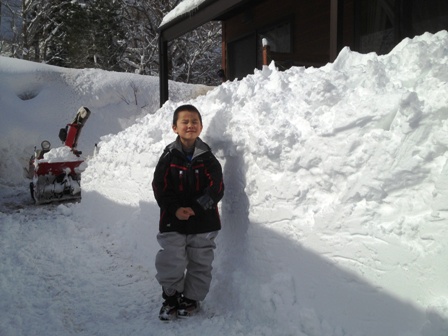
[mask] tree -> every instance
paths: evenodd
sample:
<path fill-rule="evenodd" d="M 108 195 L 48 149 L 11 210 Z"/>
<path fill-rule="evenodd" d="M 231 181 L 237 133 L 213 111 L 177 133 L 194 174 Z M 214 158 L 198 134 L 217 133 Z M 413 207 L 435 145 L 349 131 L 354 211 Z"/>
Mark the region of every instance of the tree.
<path fill-rule="evenodd" d="M 65 46 L 64 43 L 68 34 L 67 32 L 70 30 L 74 22 L 72 19 L 73 13 L 76 13 L 80 7 L 74 3 L 61 0 L 51 0 L 46 2 L 47 6 L 42 7 L 42 10 L 40 15 L 42 23 L 40 26 L 39 42 L 40 48 L 39 58 L 41 62 L 43 62 L 54 65 L 67 66 L 65 60 L 68 56 L 69 52 L 65 50 Z"/>
<path fill-rule="evenodd" d="M 92 62 L 92 66 L 108 70 L 118 71 L 122 70 L 119 65 L 122 56 L 125 50 L 125 46 L 123 42 L 125 37 L 124 28 L 121 22 L 121 17 L 123 2 L 116 0 L 92 0 L 91 4 L 87 8 L 87 15 L 89 32 L 88 33 L 89 38 L 84 40 L 88 43 L 87 49 L 81 52 L 91 51 L 89 57 L 88 62 Z"/>
<path fill-rule="evenodd" d="M 0 51 L 8 49 L 10 56 L 64 67 L 79 68 L 93 67 L 108 70 L 130 72 L 146 75 L 157 76 L 159 71 L 158 28 L 164 16 L 182 1 L 179 0 L 1 0 L 3 16 L 7 12 L 12 33 L 8 39 L 1 38 Z M 221 24 L 213 21 L 171 42 L 169 46 L 170 62 L 170 78 L 179 81 L 212 85 L 220 83 L 216 73 L 220 66 L 221 52 L 220 48 L 221 38 Z M 6 44 L 7 48 L 1 46 Z"/>
<path fill-rule="evenodd" d="M 17 35 L 12 35 L 8 40 L 2 39 L 4 43 L 16 48 L 11 56 L 39 62 L 70 67 L 97 67 L 112 70 L 121 70 L 118 65 L 122 53 L 124 49 L 120 42 L 124 37 L 120 18 L 122 0 L 88 0 L 84 1 L 50 0 L 0 0 L 3 9 L 7 11 L 7 16 L 12 27 L 11 32 L 18 31 Z"/>
<path fill-rule="evenodd" d="M 158 47 L 158 28 L 164 16 L 181 2 L 178 0 L 123 0 L 126 8 L 123 14 L 123 23 L 126 27 L 126 50 L 120 66 L 128 72 L 151 75 L 157 75 L 159 70 Z M 170 64 L 170 79 L 190 83 L 199 83 L 213 85 L 217 84 L 221 81 L 216 74 L 221 62 L 221 24 L 217 22 L 211 22 L 171 42 L 169 46 Z"/>
<path fill-rule="evenodd" d="M 46 63 L 59 66 L 76 68 L 85 63 L 84 56 L 79 57 L 79 50 L 85 49 L 85 44 L 84 40 L 88 23 L 85 6 L 79 4 L 75 2 L 68 2 L 58 1 L 58 5 L 53 7 L 49 14 L 51 21 L 47 28 L 45 53 L 42 57 Z"/>
<path fill-rule="evenodd" d="M 123 29 L 120 23 L 121 3 L 119 1 L 99 0 L 93 0 L 82 3 L 70 2 L 59 0 L 52 0 L 60 3 L 60 7 L 54 7 L 55 10 L 52 15 L 54 26 L 58 32 L 51 41 L 49 48 L 49 54 L 46 60 L 49 64 L 58 65 L 75 68 L 93 67 L 108 70 L 120 71 L 119 61 L 124 50 L 124 48 L 121 42 L 124 37 Z"/>
<path fill-rule="evenodd" d="M 169 45 L 169 52 L 171 56 L 171 79 L 188 83 L 198 83 L 210 85 L 216 85 L 220 80 L 217 75 L 217 71 L 219 70 L 221 61 L 221 24 L 218 22 L 210 22 L 200 27 L 193 31 L 182 36 Z"/>
<path fill-rule="evenodd" d="M 21 11 L 20 0 L 0 0 L 0 53 L 7 55 L 12 57 L 19 58 L 19 54 L 21 50 L 19 47 L 21 28 L 20 20 L 21 16 Z"/>
<path fill-rule="evenodd" d="M 123 0 L 124 5 L 124 9 L 122 17 L 124 26 L 126 27 L 126 36 L 125 40 L 126 48 L 125 52 L 121 61 L 121 66 L 125 71 L 149 75 L 158 75 L 158 34 L 157 30 L 164 16 L 178 4 L 181 0 Z"/>

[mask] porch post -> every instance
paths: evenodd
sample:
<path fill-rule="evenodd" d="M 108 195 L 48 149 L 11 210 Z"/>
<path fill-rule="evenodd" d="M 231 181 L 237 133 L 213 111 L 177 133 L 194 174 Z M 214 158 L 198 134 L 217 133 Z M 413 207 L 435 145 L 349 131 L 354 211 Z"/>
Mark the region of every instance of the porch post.
<path fill-rule="evenodd" d="M 262 47 L 263 45 L 262 52 L 262 65 L 265 66 L 269 65 L 269 57 L 270 47 L 266 38 L 263 38 L 262 41 Z"/>
<path fill-rule="evenodd" d="M 162 107 L 165 102 L 169 99 L 168 80 L 168 42 L 163 39 L 163 38 L 161 33 L 159 36 L 159 80 L 160 102 L 160 107 Z"/>
<path fill-rule="evenodd" d="M 336 58 L 339 52 L 342 48 L 343 24 L 343 4 L 344 0 L 331 0 L 330 7 L 330 39 L 329 54 L 330 62 L 333 62 Z"/>

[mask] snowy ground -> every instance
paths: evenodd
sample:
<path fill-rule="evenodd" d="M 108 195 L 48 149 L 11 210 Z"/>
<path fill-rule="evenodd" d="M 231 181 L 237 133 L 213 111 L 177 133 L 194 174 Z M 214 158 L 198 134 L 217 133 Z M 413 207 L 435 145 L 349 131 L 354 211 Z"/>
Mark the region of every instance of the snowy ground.
<path fill-rule="evenodd" d="M 225 83 L 205 94 L 210 88 L 171 83 L 171 100 L 158 110 L 158 79 L 92 70 L 68 70 L 0 57 L 0 152 L 0 253 L 3 259 L 0 268 L 0 336 L 35 335 L 287 335 L 310 336 L 448 336 L 448 161 L 448 33 L 444 31 L 405 40 L 387 56 L 361 55 L 344 48 L 335 62 L 318 69 L 295 68 L 279 73 L 273 64 L 242 80 Z M 161 290 L 154 278 L 158 211 L 151 189 L 152 172 L 163 147 L 175 138 L 169 127 L 173 109 L 182 102 L 194 103 L 203 113 L 204 124 L 203 139 L 210 144 L 223 166 L 227 192 L 221 204 L 223 227 L 218 239 L 212 287 L 199 316 L 167 324 L 157 321 Z M 57 133 L 83 104 L 93 112 L 81 135 L 80 146 L 87 158 L 87 167 L 83 175 L 83 198 L 81 203 L 43 206 L 32 206 L 22 172 L 33 146 L 47 138 L 58 147 Z"/>

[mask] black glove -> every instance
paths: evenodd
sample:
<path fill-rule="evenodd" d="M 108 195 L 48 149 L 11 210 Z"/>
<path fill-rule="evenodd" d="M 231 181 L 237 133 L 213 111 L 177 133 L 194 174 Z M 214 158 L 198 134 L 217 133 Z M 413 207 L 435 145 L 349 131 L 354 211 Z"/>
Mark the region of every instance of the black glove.
<path fill-rule="evenodd" d="M 214 202 L 211 197 L 207 194 L 204 194 L 195 201 L 205 210 L 208 210 L 212 208 L 214 204 Z"/>

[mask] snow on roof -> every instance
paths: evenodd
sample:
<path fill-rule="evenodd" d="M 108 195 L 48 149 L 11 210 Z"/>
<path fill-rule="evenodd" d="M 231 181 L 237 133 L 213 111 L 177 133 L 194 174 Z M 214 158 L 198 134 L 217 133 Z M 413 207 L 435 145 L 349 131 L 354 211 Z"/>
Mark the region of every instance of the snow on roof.
<path fill-rule="evenodd" d="M 185 14 L 199 7 L 200 5 L 206 1 L 207 0 L 184 0 L 166 15 L 163 19 L 159 27 L 160 27 L 170 22 L 184 14 Z"/>

